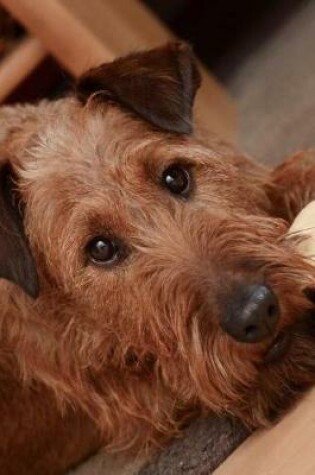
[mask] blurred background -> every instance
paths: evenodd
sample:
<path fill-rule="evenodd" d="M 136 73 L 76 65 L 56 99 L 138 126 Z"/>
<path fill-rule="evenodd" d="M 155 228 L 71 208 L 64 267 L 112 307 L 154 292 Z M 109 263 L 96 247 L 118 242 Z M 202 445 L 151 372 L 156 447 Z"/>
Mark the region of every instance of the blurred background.
<path fill-rule="evenodd" d="M 152 9 L 180 36 L 191 42 L 200 58 L 225 85 L 235 99 L 240 116 L 240 143 L 245 150 L 267 163 L 273 163 L 280 160 L 295 150 L 315 146 L 315 0 L 179 0 L 146 0 Z"/>
<path fill-rule="evenodd" d="M 296 150 L 312 147 L 315 142 L 315 0 L 142 0 L 143 4 L 176 35 L 190 42 L 201 60 L 226 89 L 228 93 L 235 101 L 238 118 L 238 146 L 266 163 L 275 163 Z M 71 73 L 49 54 L 44 56 L 22 81 L 1 100 L 8 103 L 27 100 L 34 100 L 45 96 L 54 97 L 67 89 L 71 80 Z M 4 58 L 23 37 L 28 26 L 22 26 L 23 22 L 11 17 L 2 5 L 0 9 L 0 57 Z M 116 3 L 103 0 L 104 6 Z M 130 0 L 125 0 L 125 7 L 130 7 Z M 24 3 L 11 0 L 12 5 Z M 0 0 L 5 5 L 11 3 Z M 66 0 L 65 4 L 72 3 Z"/>

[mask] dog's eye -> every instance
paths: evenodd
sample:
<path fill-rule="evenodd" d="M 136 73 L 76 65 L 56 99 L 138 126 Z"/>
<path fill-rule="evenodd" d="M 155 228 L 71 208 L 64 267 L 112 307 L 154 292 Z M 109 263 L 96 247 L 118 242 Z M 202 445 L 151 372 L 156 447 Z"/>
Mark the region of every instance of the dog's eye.
<path fill-rule="evenodd" d="M 86 251 L 91 262 L 97 265 L 110 265 L 116 262 L 120 257 L 120 249 L 118 244 L 115 240 L 101 236 L 98 236 L 94 238 L 87 244 Z"/>
<path fill-rule="evenodd" d="M 165 186 L 172 194 L 179 195 L 186 197 L 189 193 L 191 186 L 191 178 L 190 174 L 188 170 L 182 166 L 178 165 L 172 165 L 163 172 L 162 179 L 163 186 Z"/>

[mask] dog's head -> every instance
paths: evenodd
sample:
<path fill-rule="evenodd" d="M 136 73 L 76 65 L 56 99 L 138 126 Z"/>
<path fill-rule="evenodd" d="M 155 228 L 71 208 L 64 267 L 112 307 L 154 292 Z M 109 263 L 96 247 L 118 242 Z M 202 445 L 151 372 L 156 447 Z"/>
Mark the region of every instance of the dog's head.
<path fill-rule="evenodd" d="M 264 169 L 214 138 L 206 144 L 192 131 L 192 108 L 200 77 L 190 48 L 181 44 L 171 44 L 148 52 L 134 54 L 89 71 L 78 82 L 74 96 L 54 102 L 3 110 L 1 221 L 0 239 L 1 243 L 0 268 L 1 276 L 16 283 L 35 299 L 28 298 L 15 286 L 10 286 L 10 295 L 15 304 L 7 314 L 7 331 L 19 352 L 24 369 L 31 369 L 57 392 L 78 401 L 97 415 L 113 439 L 126 435 L 130 420 L 139 420 L 147 429 L 146 440 L 157 438 L 154 434 L 175 432 L 180 414 L 197 407 L 238 415 L 253 426 L 266 423 L 281 411 L 294 394 L 314 382 L 315 356 L 315 332 L 305 289 L 314 283 L 314 271 L 295 251 L 292 242 L 283 238 L 288 225 L 270 216 L 271 206 L 267 196 L 268 174 Z"/>

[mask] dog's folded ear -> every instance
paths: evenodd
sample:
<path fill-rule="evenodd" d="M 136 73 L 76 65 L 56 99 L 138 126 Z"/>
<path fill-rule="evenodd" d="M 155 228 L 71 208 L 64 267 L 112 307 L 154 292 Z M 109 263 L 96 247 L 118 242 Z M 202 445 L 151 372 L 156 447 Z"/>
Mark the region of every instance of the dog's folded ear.
<path fill-rule="evenodd" d="M 12 170 L 9 164 L 5 164 L 0 169 L 0 277 L 13 282 L 19 286 L 27 293 L 34 298 L 38 296 L 39 288 L 37 272 L 34 260 L 30 250 L 24 230 L 22 213 L 20 201 L 14 190 L 14 182 Z"/>
<path fill-rule="evenodd" d="M 76 89 L 79 99 L 84 103 L 93 95 L 104 101 L 111 101 L 132 111 L 153 125 L 166 131 L 183 134 L 188 134 L 192 132 L 192 108 L 196 92 L 201 82 L 200 74 L 191 47 L 184 43 L 174 42 L 158 48 L 143 52 L 135 53 L 92 69 L 86 73 L 78 80 Z"/>

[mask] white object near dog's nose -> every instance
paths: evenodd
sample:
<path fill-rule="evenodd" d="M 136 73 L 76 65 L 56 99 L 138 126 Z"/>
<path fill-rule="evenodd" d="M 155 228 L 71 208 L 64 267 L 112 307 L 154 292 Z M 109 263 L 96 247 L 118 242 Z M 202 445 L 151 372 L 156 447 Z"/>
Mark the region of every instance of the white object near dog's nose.
<path fill-rule="evenodd" d="M 298 235 L 304 238 L 297 243 L 297 249 L 315 265 L 315 201 L 312 201 L 305 207 L 302 210 L 297 216 L 291 226 L 288 232 L 289 237 L 290 236 Z"/>

